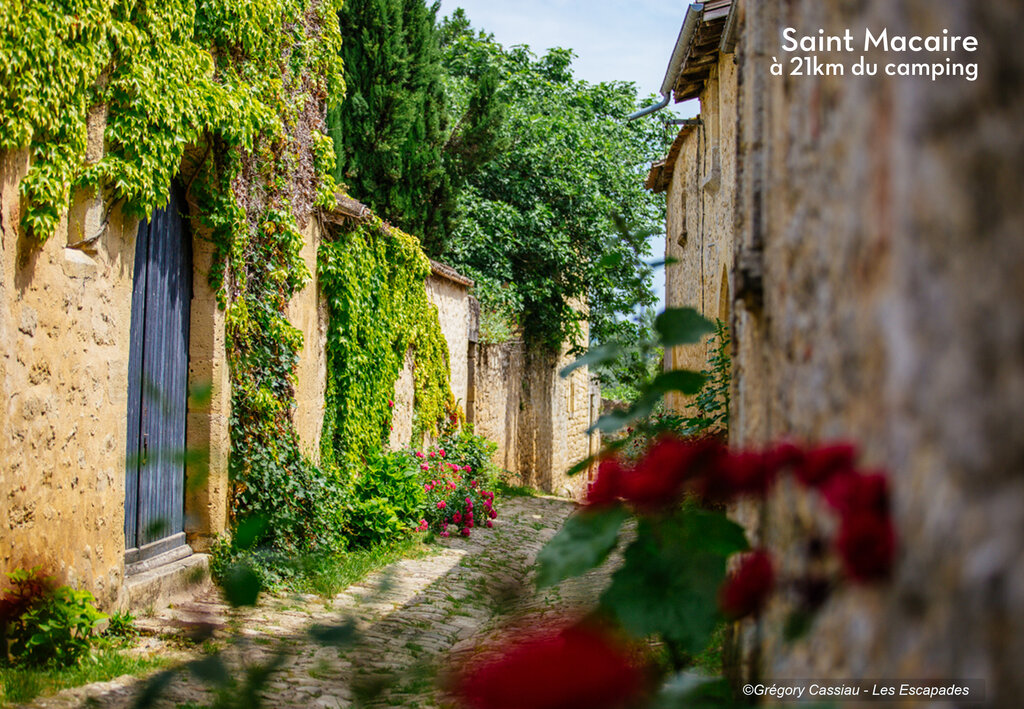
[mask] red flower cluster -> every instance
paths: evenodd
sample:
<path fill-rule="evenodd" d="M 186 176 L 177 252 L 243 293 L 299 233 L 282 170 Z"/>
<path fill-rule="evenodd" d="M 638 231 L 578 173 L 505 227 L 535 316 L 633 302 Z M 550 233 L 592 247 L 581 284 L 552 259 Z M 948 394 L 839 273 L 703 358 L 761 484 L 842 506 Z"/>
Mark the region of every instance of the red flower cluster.
<path fill-rule="evenodd" d="M 729 576 L 721 588 L 719 595 L 719 604 L 724 614 L 731 619 L 738 619 L 759 612 L 765 605 L 774 587 L 775 581 L 774 568 L 769 554 L 761 549 L 743 555 L 738 566 Z"/>
<path fill-rule="evenodd" d="M 764 495 L 770 488 L 782 468 L 793 464 L 792 454 L 778 449 L 761 452 L 748 451 L 733 453 L 715 438 L 684 439 L 664 435 L 655 441 L 635 466 L 626 467 L 616 458 L 606 459 L 600 464 L 597 477 L 589 490 L 588 503 L 597 506 L 612 504 L 621 498 L 643 512 L 654 512 L 675 506 L 684 491 L 690 490 L 708 502 L 728 502 L 742 495 Z"/>
<path fill-rule="evenodd" d="M 546 631 L 513 640 L 504 649 L 500 656 L 470 669 L 456 681 L 455 692 L 465 706 L 478 709 L 616 709 L 629 705 L 645 688 L 644 673 L 631 662 L 628 653 L 609 636 L 597 628 L 579 625 L 555 631 Z"/>
<path fill-rule="evenodd" d="M 819 492 L 825 500 L 841 517 L 836 547 L 848 575 L 857 581 L 874 581 L 888 575 L 895 557 L 896 537 L 889 511 L 889 490 L 886 475 L 879 473 L 861 473 L 856 467 L 856 447 L 845 443 L 803 449 L 791 443 L 781 443 L 762 451 L 732 451 L 713 438 L 686 440 L 664 435 L 653 442 L 641 459 L 629 467 L 616 457 L 601 461 L 597 475 L 588 492 L 587 503 L 592 506 L 607 506 L 624 500 L 644 515 L 672 509 L 687 490 L 710 503 L 729 503 L 742 496 L 765 496 L 783 470 L 789 470 L 800 483 Z"/>

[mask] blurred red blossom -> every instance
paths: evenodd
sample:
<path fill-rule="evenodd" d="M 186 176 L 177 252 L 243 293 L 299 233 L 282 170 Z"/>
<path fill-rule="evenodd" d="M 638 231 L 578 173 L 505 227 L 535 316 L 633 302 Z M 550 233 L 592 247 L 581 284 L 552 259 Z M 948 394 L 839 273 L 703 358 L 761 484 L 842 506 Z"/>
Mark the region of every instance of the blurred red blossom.
<path fill-rule="evenodd" d="M 627 650 L 611 636 L 598 628 L 585 625 L 576 625 L 558 630 L 549 630 L 513 638 L 502 649 L 498 657 L 470 667 L 456 680 L 454 692 L 466 707 L 473 709 L 615 709 L 630 705 L 645 689 L 645 673 L 633 663 Z"/>
<path fill-rule="evenodd" d="M 736 569 L 730 574 L 720 590 L 719 597 L 719 604 L 724 614 L 731 619 L 738 619 L 758 612 L 764 607 L 775 585 L 775 577 L 774 566 L 770 556 L 765 550 L 756 550 L 743 555 Z"/>

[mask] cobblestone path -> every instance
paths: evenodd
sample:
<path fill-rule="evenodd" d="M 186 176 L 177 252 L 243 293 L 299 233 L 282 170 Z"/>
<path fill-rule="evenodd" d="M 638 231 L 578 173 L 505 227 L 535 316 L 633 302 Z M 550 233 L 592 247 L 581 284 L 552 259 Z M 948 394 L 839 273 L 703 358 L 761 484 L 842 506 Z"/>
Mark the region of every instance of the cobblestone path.
<path fill-rule="evenodd" d="M 541 624 L 567 612 L 584 610 L 607 581 L 608 569 L 599 570 L 536 595 L 533 591 L 532 566 L 539 549 L 551 538 L 574 507 L 569 501 L 550 498 L 513 498 L 503 502 L 493 529 L 475 530 L 471 538 L 445 540 L 430 557 L 399 561 L 355 584 L 328 601 L 316 596 L 272 598 L 234 618 L 212 590 L 144 622 L 156 631 L 182 632 L 194 624 L 213 623 L 221 637 L 230 631 L 239 638 L 224 654 L 237 677 L 248 663 L 263 663 L 280 654 L 283 662 L 262 693 L 266 707 L 302 707 L 306 709 L 353 706 L 426 708 L 444 706 L 444 698 L 434 679 L 455 659 L 462 660 L 488 647 L 490 639 L 510 624 Z M 140 681 L 127 677 L 72 690 L 36 702 L 32 707 L 130 707 L 141 686 Z M 190 675 L 178 675 L 155 706 L 192 708 L 208 705 L 216 698 L 208 687 Z M 314 625 L 338 627 L 349 619 L 355 624 L 357 641 L 344 646 L 322 645 L 311 638 L 309 631 Z"/>

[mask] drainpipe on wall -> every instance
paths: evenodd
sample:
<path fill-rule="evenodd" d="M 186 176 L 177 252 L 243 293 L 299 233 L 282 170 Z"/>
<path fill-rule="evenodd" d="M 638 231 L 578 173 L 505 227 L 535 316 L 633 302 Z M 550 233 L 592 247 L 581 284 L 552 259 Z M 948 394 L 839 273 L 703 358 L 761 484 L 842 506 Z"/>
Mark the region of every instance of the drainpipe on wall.
<path fill-rule="evenodd" d="M 634 112 L 627 117 L 628 121 L 659 111 L 667 106 L 672 94 L 672 90 L 691 41 L 698 22 L 703 12 L 703 3 L 693 3 L 689 5 L 666 72 L 660 91 L 663 97 L 661 101 Z"/>

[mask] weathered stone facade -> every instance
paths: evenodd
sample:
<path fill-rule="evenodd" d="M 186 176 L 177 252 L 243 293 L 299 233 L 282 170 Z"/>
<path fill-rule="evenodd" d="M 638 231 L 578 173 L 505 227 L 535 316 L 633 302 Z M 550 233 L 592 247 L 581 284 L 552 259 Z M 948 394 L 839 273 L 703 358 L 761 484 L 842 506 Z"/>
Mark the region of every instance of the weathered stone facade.
<path fill-rule="evenodd" d="M 755 445 L 785 436 L 810 441 L 849 438 L 860 446 L 865 464 L 889 472 L 900 550 L 892 581 L 870 587 L 843 587 L 831 596 L 803 640 L 785 644 L 781 634 L 790 599 L 776 602 L 758 628 L 744 627 L 740 636 L 747 675 L 787 678 L 838 677 L 972 678 L 986 680 L 990 706 L 1018 706 L 1024 686 L 1024 482 L 1020 477 L 1024 440 L 1014 430 L 1024 391 L 1024 293 L 1020 273 L 1024 272 L 1024 205 L 1021 194 L 1024 50 L 1012 26 L 1020 8 L 1008 0 L 987 3 L 906 1 L 898 2 L 822 3 L 803 0 L 756 2 L 735 2 L 737 76 L 734 110 L 719 97 L 721 115 L 734 122 L 735 141 L 721 148 L 723 188 L 729 152 L 735 154 L 734 217 L 724 223 L 735 249 L 728 259 L 734 363 L 731 438 L 735 445 Z M 806 34 L 887 29 L 890 35 L 971 34 L 979 39 L 979 51 L 952 60 L 978 62 L 978 78 L 793 76 L 772 76 L 771 62 L 786 61 L 779 42 L 785 26 Z M 832 522 L 805 492 L 783 486 L 762 508 L 740 510 L 755 542 L 780 551 L 784 575 L 803 568 L 808 531 L 830 532 Z M 706 273 L 688 264 L 681 282 L 670 280 L 670 303 L 696 304 L 695 291 L 713 299 L 715 291 L 695 285 Z M 915 56 L 868 52 L 868 62 L 913 61 Z M 669 203 L 696 197 L 692 181 L 681 196 L 669 189 Z M 844 54 L 827 61 L 852 61 Z"/>
<path fill-rule="evenodd" d="M 30 243 L 17 229 L 20 216 L 18 184 L 30 165 L 27 150 L 0 155 L 0 245 L 3 272 L 0 281 L 0 396 L 5 404 L 0 422 L 0 565 L 4 570 L 43 564 L 71 583 L 88 587 L 107 603 L 116 599 L 121 588 L 124 555 L 123 504 L 124 498 L 128 341 L 136 222 L 114 208 L 103 218 L 104 204 L 87 195 L 78 194 L 72 213 L 86 214 L 81 225 L 64 218 L 57 232 L 44 244 Z M 80 248 L 67 248 L 89 227 L 102 235 Z"/>
<path fill-rule="evenodd" d="M 666 159 L 652 168 L 646 185 L 653 191 L 667 191 L 666 228 L 666 308 L 692 307 L 710 319 L 728 323 L 730 316 L 730 276 L 733 248 L 736 159 L 735 154 L 735 105 L 737 72 L 732 54 L 719 54 L 699 95 L 701 112 L 699 117 L 681 128 Z M 703 370 L 708 354 L 707 343 L 669 348 L 665 354 L 665 368 Z M 679 393 L 670 393 L 666 399 L 667 406 L 679 410 L 686 409 L 687 399 Z"/>

